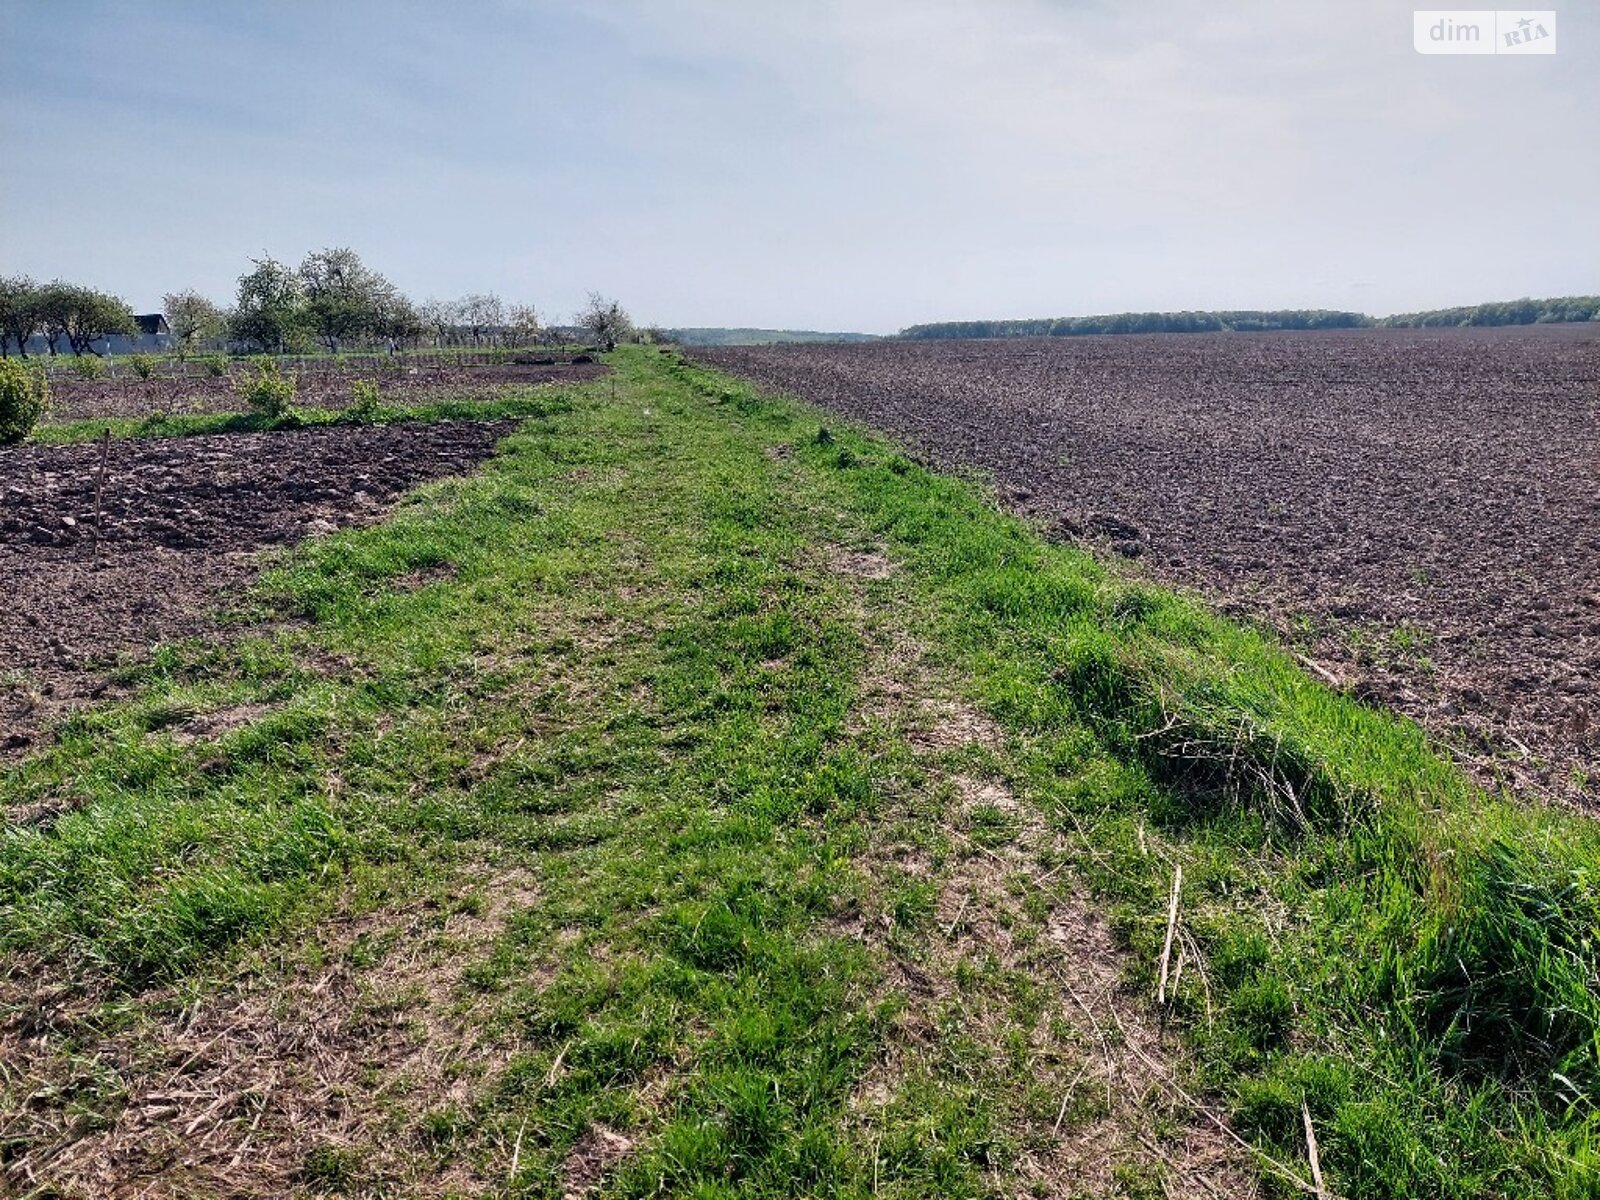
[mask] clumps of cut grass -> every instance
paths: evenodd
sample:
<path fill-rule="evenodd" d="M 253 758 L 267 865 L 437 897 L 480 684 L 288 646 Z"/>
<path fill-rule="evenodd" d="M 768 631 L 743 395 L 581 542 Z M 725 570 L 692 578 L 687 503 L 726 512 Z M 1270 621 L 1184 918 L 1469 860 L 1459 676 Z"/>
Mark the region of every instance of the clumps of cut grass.
<path fill-rule="evenodd" d="M 1170 655 L 1105 652 L 1074 657 L 1065 680 L 1078 696 L 1092 697 L 1086 713 L 1122 745 L 1137 754 L 1174 792 L 1179 802 L 1203 813 L 1218 806 L 1255 811 L 1288 836 L 1300 836 L 1312 830 L 1346 830 L 1376 799 L 1342 787 L 1328 759 L 1271 705 L 1254 706 L 1226 683 L 1201 673 L 1187 680 Z"/>

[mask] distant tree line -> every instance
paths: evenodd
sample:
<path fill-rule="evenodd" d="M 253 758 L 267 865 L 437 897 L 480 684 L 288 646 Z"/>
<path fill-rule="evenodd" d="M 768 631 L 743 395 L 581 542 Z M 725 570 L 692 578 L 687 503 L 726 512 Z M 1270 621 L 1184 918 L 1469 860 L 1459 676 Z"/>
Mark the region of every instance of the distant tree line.
<path fill-rule="evenodd" d="M 1412 328 L 1462 326 L 1496 326 L 1544 323 L 1576 323 L 1600 320 L 1600 296 L 1575 296 L 1547 299 L 1525 299 L 1394 315 L 1376 321 L 1379 326 Z"/>
<path fill-rule="evenodd" d="M 881 340 L 878 335 L 852 332 L 830 332 L 807 330 L 773 329 L 742 327 L 683 327 L 661 330 L 661 337 L 680 345 L 712 347 L 804 343 L 845 343 Z"/>
<path fill-rule="evenodd" d="M 528 344 L 540 339 L 542 325 L 533 305 L 505 301 L 493 293 L 473 293 L 456 300 L 415 302 L 348 247 L 331 247 L 308 255 L 295 269 L 264 253 L 239 280 L 233 308 L 215 313 L 208 322 L 235 346 L 259 352 L 292 352 L 318 346 L 333 352 L 352 344 L 467 346 Z M 165 298 L 168 308 L 194 294 Z"/>
<path fill-rule="evenodd" d="M 1295 310 L 1261 311 L 1248 310 L 1121 313 L 1071 318 L 960 321 L 915 325 L 901 331 L 901 338 L 918 339 L 1031 337 L 1062 337 L 1110 334 L 1292 330 L 1364 327 L 1371 319 L 1359 313 L 1324 310 Z"/>
<path fill-rule="evenodd" d="M 225 309 L 194 289 L 164 295 L 162 302 L 173 350 L 180 356 L 220 346 L 253 353 L 296 353 L 320 347 L 331 352 L 360 345 L 471 347 L 529 345 L 566 336 L 559 327 L 546 328 L 533 305 L 505 301 L 493 292 L 472 293 L 455 300 L 415 302 L 348 247 L 332 247 L 308 254 L 296 269 L 264 253 L 239 279 L 233 305 Z M 134 336 L 139 330 L 130 306 L 119 297 L 58 280 L 42 286 L 26 276 L 0 277 L 0 350 L 9 355 L 13 343 L 25 357 L 31 337 L 44 336 L 49 353 L 104 353 L 94 344 L 114 335 Z M 575 326 L 605 348 L 640 336 L 619 303 L 591 293 L 586 309 L 575 316 Z"/>
<path fill-rule="evenodd" d="M 1361 313 L 1334 310 L 1204 311 L 1125 313 L 1072 318 L 958 321 L 914 325 L 902 330 L 899 336 L 908 339 L 942 339 L 1082 336 L 1108 334 L 1212 332 L 1245 332 L 1382 327 L 1416 327 L 1525 324 L 1600 320 L 1600 297 L 1566 297 L 1540 300 L 1527 299 L 1375 318 Z"/>

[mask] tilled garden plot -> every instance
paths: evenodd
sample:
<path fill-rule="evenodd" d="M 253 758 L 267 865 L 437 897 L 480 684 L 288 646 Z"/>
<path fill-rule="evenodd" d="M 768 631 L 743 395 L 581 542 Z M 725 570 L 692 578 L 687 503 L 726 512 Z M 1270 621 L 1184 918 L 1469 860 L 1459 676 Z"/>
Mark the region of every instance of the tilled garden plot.
<path fill-rule="evenodd" d="M 104 667 L 122 653 L 206 631 L 226 593 L 254 575 L 254 551 L 378 519 L 398 496 L 423 482 L 472 469 L 517 423 L 459 421 L 425 425 L 349 426 L 279 432 L 109 442 L 97 537 L 96 495 L 101 473 L 101 445 L 0 448 L 0 754 L 29 746 L 42 720 L 62 708 L 99 694 L 105 686 Z"/>
<path fill-rule="evenodd" d="M 461 400 L 494 398 L 515 387 L 582 382 L 603 375 L 609 368 L 593 362 L 554 361 L 545 363 L 398 366 L 364 370 L 330 367 L 289 368 L 297 380 L 296 404 L 306 408 L 343 409 L 352 402 L 354 383 L 365 379 L 376 383 L 385 402 L 413 405 L 435 397 Z M 145 380 L 126 374 L 114 379 L 86 380 L 58 373 L 52 380 L 51 421 L 143 417 L 159 413 L 172 415 L 243 411 L 248 407 L 235 388 L 248 368 L 235 362 L 222 377 L 155 377 Z"/>
<path fill-rule="evenodd" d="M 1423 721 L 1487 778 L 1593 802 L 1600 798 L 1600 331 L 1578 326 L 1498 330 L 1342 331 L 1315 334 L 1130 336 L 1047 340 L 788 346 L 695 351 L 697 357 L 883 429 L 945 466 L 991 471 L 1003 500 L 1057 530 L 1137 560 L 1159 578 L 1197 586 L 1232 611 L 1271 623 L 1320 674 Z"/>

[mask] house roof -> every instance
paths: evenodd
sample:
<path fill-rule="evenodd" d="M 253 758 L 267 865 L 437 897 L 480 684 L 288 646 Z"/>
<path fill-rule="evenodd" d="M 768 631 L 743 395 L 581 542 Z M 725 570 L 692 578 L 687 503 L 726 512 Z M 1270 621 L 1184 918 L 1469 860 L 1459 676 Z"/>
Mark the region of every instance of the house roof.
<path fill-rule="evenodd" d="M 169 325 L 162 313 L 136 315 L 134 319 L 142 334 L 164 334 L 169 332 Z"/>

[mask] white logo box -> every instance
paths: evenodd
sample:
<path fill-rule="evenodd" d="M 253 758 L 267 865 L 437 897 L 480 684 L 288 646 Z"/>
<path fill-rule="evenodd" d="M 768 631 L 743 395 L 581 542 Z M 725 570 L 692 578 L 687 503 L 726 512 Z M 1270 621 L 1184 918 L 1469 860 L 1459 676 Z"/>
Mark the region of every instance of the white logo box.
<path fill-rule="evenodd" d="M 1415 51 L 1425 54 L 1554 54 L 1556 50 L 1556 12 L 1552 10 L 1415 10 L 1413 35 Z"/>

